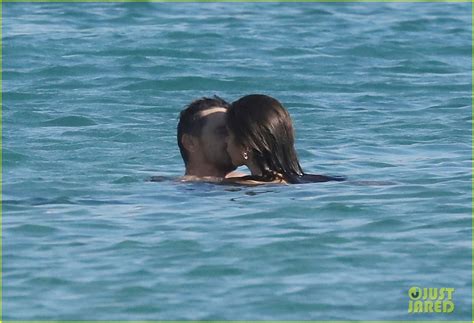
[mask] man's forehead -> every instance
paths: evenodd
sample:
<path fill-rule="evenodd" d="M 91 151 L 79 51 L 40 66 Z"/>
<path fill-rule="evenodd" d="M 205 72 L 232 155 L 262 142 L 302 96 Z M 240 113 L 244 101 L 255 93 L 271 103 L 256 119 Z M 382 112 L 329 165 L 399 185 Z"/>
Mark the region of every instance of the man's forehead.
<path fill-rule="evenodd" d="M 226 113 L 227 111 L 227 109 L 222 107 L 213 107 L 199 112 L 198 115 L 199 118 L 207 117 L 208 116 L 217 113 Z"/>

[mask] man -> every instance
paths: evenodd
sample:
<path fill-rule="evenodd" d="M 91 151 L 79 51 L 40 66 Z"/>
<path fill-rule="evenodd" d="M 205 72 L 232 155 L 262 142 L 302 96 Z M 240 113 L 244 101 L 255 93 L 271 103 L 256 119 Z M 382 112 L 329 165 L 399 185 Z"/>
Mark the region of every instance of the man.
<path fill-rule="evenodd" d="M 241 175 L 232 172 L 236 168 L 232 163 L 230 158 L 226 150 L 226 139 L 227 133 L 225 117 L 229 104 L 221 98 L 215 96 L 212 98 L 203 98 L 193 101 L 185 110 L 181 111 L 179 122 L 177 128 L 177 141 L 185 166 L 185 175 L 183 180 L 216 179 Z"/>

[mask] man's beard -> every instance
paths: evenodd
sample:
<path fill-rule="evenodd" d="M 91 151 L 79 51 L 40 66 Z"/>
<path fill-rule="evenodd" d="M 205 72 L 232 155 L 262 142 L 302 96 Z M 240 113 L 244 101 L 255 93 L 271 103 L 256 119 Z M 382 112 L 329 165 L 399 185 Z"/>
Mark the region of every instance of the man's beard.
<path fill-rule="evenodd" d="M 223 173 L 227 174 L 235 170 L 237 167 L 233 165 L 232 161 L 229 155 L 225 153 L 224 158 L 223 158 L 212 160 L 211 158 L 207 157 L 206 159 L 213 164 L 216 169 Z"/>
<path fill-rule="evenodd" d="M 226 174 L 231 172 L 235 170 L 238 167 L 234 166 L 230 161 L 230 163 L 219 165 L 217 165 L 218 169 L 226 173 Z"/>
<path fill-rule="evenodd" d="M 235 170 L 237 167 L 233 165 L 231 160 L 229 156 L 226 161 L 218 161 L 220 162 L 216 163 L 216 168 L 225 173 L 229 173 Z"/>

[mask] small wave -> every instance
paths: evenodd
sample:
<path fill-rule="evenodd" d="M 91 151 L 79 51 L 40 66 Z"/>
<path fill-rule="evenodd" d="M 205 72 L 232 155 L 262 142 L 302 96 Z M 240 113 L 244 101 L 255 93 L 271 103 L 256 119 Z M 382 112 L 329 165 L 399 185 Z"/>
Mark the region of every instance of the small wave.
<path fill-rule="evenodd" d="M 28 281 L 28 285 L 31 286 L 44 285 L 50 288 L 54 286 L 55 288 L 59 285 L 67 285 L 71 283 L 69 280 L 67 280 L 55 277 L 34 277 L 36 278 L 32 278 Z"/>
<path fill-rule="evenodd" d="M 132 142 L 143 142 L 141 141 L 139 136 L 131 132 L 128 131 L 124 131 L 110 138 L 112 141 L 117 142 L 127 143 Z"/>
<path fill-rule="evenodd" d="M 116 184 L 125 184 L 132 183 L 140 181 L 139 180 L 131 176 L 123 176 L 118 179 L 115 180 L 111 183 Z"/>
<path fill-rule="evenodd" d="M 19 163 L 28 159 L 28 156 L 24 154 L 16 152 L 12 150 L 3 148 L 3 162 L 4 166 L 7 165 L 13 165 Z"/>
<path fill-rule="evenodd" d="M 459 73 L 458 69 L 457 69 L 450 65 L 439 61 L 434 60 L 428 61 L 421 63 L 408 60 L 399 62 L 397 66 L 381 67 L 376 67 L 372 69 L 387 72 L 401 73 L 410 74 L 448 74 Z"/>
<path fill-rule="evenodd" d="M 37 99 L 42 95 L 37 93 L 32 93 L 13 91 L 4 91 L 3 94 L 3 99 L 6 101 L 15 101 L 17 100 L 22 101 L 27 101 L 35 99 Z"/>
<path fill-rule="evenodd" d="M 376 230 L 377 232 L 384 231 L 392 232 L 397 228 L 403 227 L 406 223 L 406 222 L 396 219 L 391 219 L 389 218 L 371 222 L 361 227 L 361 231 L 367 230 L 370 231 Z"/>
<path fill-rule="evenodd" d="M 51 77 L 64 77 L 79 76 L 86 75 L 92 73 L 96 73 L 100 67 L 99 65 L 83 64 L 78 65 L 64 66 L 50 66 L 36 70 L 32 74 L 40 76 Z"/>
<path fill-rule="evenodd" d="M 119 290 L 116 292 L 118 296 L 123 296 L 129 298 L 131 297 L 146 296 L 146 294 L 152 294 L 154 289 L 140 286 L 127 286 L 129 287 L 124 287 Z"/>
<path fill-rule="evenodd" d="M 419 18 L 421 19 L 417 19 L 407 20 L 399 22 L 392 27 L 392 29 L 398 32 L 402 31 L 415 32 L 424 31 L 429 30 L 430 26 L 428 25 L 432 24 L 432 20 L 423 18 Z"/>
<path fill-rule="evenodd" d="M 305 13 L 312 16 L 313 15 L 318 15 L 322 16 L 322 15 L 326 16 L 330 16 L 334 14 L 333 13 L 327 10 L 321 9 L 308 9 L 310 10 L 305 10 Z"/>
<path fill-rule="evenodd" d="M 9 200 L 5 200 L 3 201 L 4 205 L 14 205 L 19 206 L 23 205 L 28 206 L 36 206 L 54 204 L 75 204 L 69 197 L 65 196 L 59 196 L 61 197 L 51 198 L 33 198 L 21 200 L 14 200 L 16 199 Z"/>
<path fill-rule="evenodd" d="M 367 210 L 365 208 L 358 205 L 350 205 L 342 203 L 332 202 L 325 205 L 318 209 L 314 209 L 320 212 L 332 212 L 344 214 L 358 214 L 363 213 Z"/>
<path fill-rule="evenodd" d="M 65 117 L 61 117 L 50 120 L 42 123 L 43 126 L 50 126 L 71 127 L 76 127 L 91 126 L 96 125 L 98 124 L 91 119 L 86 117 L 80 116 L 67 116 Z"/>
<path fill-rule="evenodd" d="M 44 236 L 56 233 L 59 230 L 50 226 L 43 225 L 27 224 L 23 224 L 10 229 L 16 233 L 21 233 L 31 235 L 35 235 Z"/>
<path fill-rule="evenodd" d="M 232 82 L 225 80 L 220 80 L 209 78 L 190 76 L 186 77 L 179 77 L 171 79 L 165 80 L 147 80 L 135 82 L 125 86 L 121 89 L 132 91 L 133 90 L 202 90 L 207 90 L 210 88 L 218 88 L 227 87 L 231 88 Z"/>
<path fill-rule="evenodd" d="M 126 58 L 131 56 L 140 57 L 168 57 L 174 59 L 208 59 L 212 57 L 204 52 L 199 52 L 188 50 L 182 50 L 170 48 L 152 48 L 150 49 L 144 48 L 142 49 L 115 49 L 99 51 L 87 51 L 78 53 L 81 55 L 108 57 L 122 57 Z"/>
<path fill-rule="evenodd" d="M 135 249 L 140 248 L 144 246 L 143 244 L 137 241 L 133 240 L 125 240 L 113 245 L 111 249 L 115 250 L 116 249 L 120 250 L 131 249 Z"/>
<path fill-rule="evenodd" d="M 227 266 L 223 265 L 202 265 L 195 268 L 188 273 L 188 274 L 192 276 L 207 277 L 212 277 L 216 275 L 223 276 L 229 276 L 238 275 L 242 274 L 242 270 L 237 268 Z"/>

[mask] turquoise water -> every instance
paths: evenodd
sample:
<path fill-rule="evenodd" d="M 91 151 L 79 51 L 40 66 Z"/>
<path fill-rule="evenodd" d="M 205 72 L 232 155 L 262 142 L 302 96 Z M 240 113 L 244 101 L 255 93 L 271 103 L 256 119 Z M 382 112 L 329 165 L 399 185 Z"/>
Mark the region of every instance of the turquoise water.
<path fill-rule="evenodd" d="M 3 3 L 3 319 L 12 320 L 471 320 L 471 3 L 326 3 L 96 4 Z M 184 172 L 175 138 L 178 111 L 196 97 L 217 94 L 231 101 L 250 93 L 263 93 L 277 97 L 291 111 L 297 134 L 297 148 L 303 168 L 308 172 L 347 176 L 349 181 L 287 186 L 229 187 L 206 184 L 146 181 L 153 174 L 175 178 Z M 455 312 L 448 314 L 408 314 L 409 287 L 454 287 Z"/>

